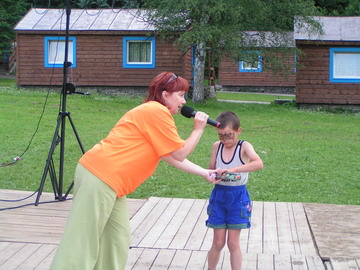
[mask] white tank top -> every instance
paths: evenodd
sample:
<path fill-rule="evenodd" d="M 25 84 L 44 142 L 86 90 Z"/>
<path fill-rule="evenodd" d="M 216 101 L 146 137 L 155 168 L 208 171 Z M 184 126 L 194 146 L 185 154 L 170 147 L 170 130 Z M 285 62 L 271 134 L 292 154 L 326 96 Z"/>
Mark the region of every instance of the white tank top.
<path fill-rule="evenodd" d="M 241 158 L 241 151 L 243 140 L 239 140 L 232 157 L 230 161 L 229 162 L 225 162 L 222 157 L 223 147 L 224 149 L 224 144 L 220 142 L 216 155 L 216 159 L 215 168 L 226 169 L 228 169 L 244 165 L 245 164 Z M 233 180 L 225 179 L 219 182 L 218 185 L 231 186 L 237 186 L 246 185 L 248 181 L 248 177 L 249 173 L 245 172 L 246 173 L 239 173 L 241 177 L 240 178 L 240 179 Z"/>

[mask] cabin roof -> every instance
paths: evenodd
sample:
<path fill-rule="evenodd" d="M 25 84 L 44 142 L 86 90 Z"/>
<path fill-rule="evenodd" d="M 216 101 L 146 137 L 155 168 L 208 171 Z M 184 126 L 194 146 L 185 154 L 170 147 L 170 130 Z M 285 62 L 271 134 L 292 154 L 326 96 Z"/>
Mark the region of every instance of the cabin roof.
<path fill-rule="evenodd" d="M 295 40 L 310 40 L 333 41 L 360 41 L 360 17 L 345 17 L 323 16 L 317 16 L 313 18 L 318 21 L 322 26 L 323 32 L 322 34 L 316 33 L 310 33 L 308 24 L 295 24 L 294 34 Z"/>
<path fill-rule="evenodd" d="M 137 9 L 72 9 L 70 15 L 69 30 L 76 31 L 116 30 L 119 31 L 150 31 L 154 30 L 154 27 L 143 19 L 143 15 L 145 14 L 145 10 Z M 44 9 L 32 8 L 18 23 L 13 30 L 50 31 L 66 30 L 66 9 Z"/>

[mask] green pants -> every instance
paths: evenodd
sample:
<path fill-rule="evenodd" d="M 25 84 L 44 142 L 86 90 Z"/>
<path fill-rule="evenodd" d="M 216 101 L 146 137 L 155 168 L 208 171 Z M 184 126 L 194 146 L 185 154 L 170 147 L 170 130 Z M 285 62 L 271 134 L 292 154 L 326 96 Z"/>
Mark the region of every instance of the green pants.
<path fill-rule="evenodd" d="M 74 197 L 73 203 L 63 237 L 57 250 L 50 269 L 55 270 L 90 270 L 94 269 L 105 270 L 117 270 L 125 269 L 128 252 L 130 244 L 130 229 L 127 202 L 126 197 L 117 198 L 116 193 L 109 186 L 92 174 L 79 163 L 75 173 Z"/>

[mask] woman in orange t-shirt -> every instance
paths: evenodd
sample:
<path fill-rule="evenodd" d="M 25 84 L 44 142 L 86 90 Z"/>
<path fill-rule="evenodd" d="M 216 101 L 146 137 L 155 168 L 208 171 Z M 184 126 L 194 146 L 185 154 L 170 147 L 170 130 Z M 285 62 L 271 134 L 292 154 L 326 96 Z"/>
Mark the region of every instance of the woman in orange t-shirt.
<path fill-rule="evenodd" d="M 210 175 L 215 171 L 205 169 L 185 159 L 194 149 L 202 136 L 208 117 L 204 112 L 197 112 L 194 118 L 194 128 L 187 140 L 183 140 L 179 137 L 172 114 L 177 114 L 186 101 L 184 97 L 189 88 L 187 81 L 173 73 L 163 72 L 154 78 L 149 87 L 148 96 L 144 103 L 125 113 L 107 136 L 81 157 L 75 173 L 74 196 L 73 204 L 64 234 L 56 253 L 50 269 L 125 269 L 130 241 L 130 228 L 127 206 L 126 195 L 132 192 L 144 181 L 152 175 L 161 159 L 177 168 L 190 173 L 202 176 L 210 183 L 219 182 Z"/>

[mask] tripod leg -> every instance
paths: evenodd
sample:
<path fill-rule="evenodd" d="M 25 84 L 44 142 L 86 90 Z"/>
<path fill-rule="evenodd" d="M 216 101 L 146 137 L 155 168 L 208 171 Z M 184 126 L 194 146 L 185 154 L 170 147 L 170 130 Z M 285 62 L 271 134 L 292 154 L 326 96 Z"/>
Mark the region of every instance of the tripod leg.
<path fill-rule="evenodd" d="M 48 155 L 48 156 L 41 180 L 40 185 L 35 203 L 35 206 L 37 206 L 39 202 L 40 197 L 42 193 L 46 178 L 49 171 L 49 168 L 52 161 L 52 157 L 56 146 L 58 143 L 58 133 L 60 126 L 61 122 L 61 118 L 60 115 L 58 116 L 57 125 L 54 134 L 53 138 Z M 54 194 L 58 194 L 58 189 L 54 190 Z M 57 197 L 56 195 L 55 198 Z"/>
<path fill-rule="evenodd" d="M 70 113 L 68 113 L 68 117 L 74 133 L 81 149 L 81 150 L 84 155 L 85 151 L 84 148 L 81 142 L 80 138 L 78 134 L 75 126 L 70 115 Z"/>
<path fill-rule="evenodd" d="M 72 128 L 77 140 L 83 154 L 85 153 L 85 151 L 80 139 L 79 135 L 78 134 L 75 126 L 70 115 L 70 113 L 67 114 L 69 115 L 67 115 L 70 122 Z M 74 185 L 74 181 L 72 181 L 72 182 L 63 198 L 66 199 L 67 197 Z"/>
<path fill-rule="evenodd" d="M 49 171 L 51 182 L 54 192 L 54 195 L 56 200 L 59 199 L 59 195 L 55 191 L 59 191 L 59 189 L 57 181 L 55 166 L 52 158 L 50 163 L 49 170 Z"/>

